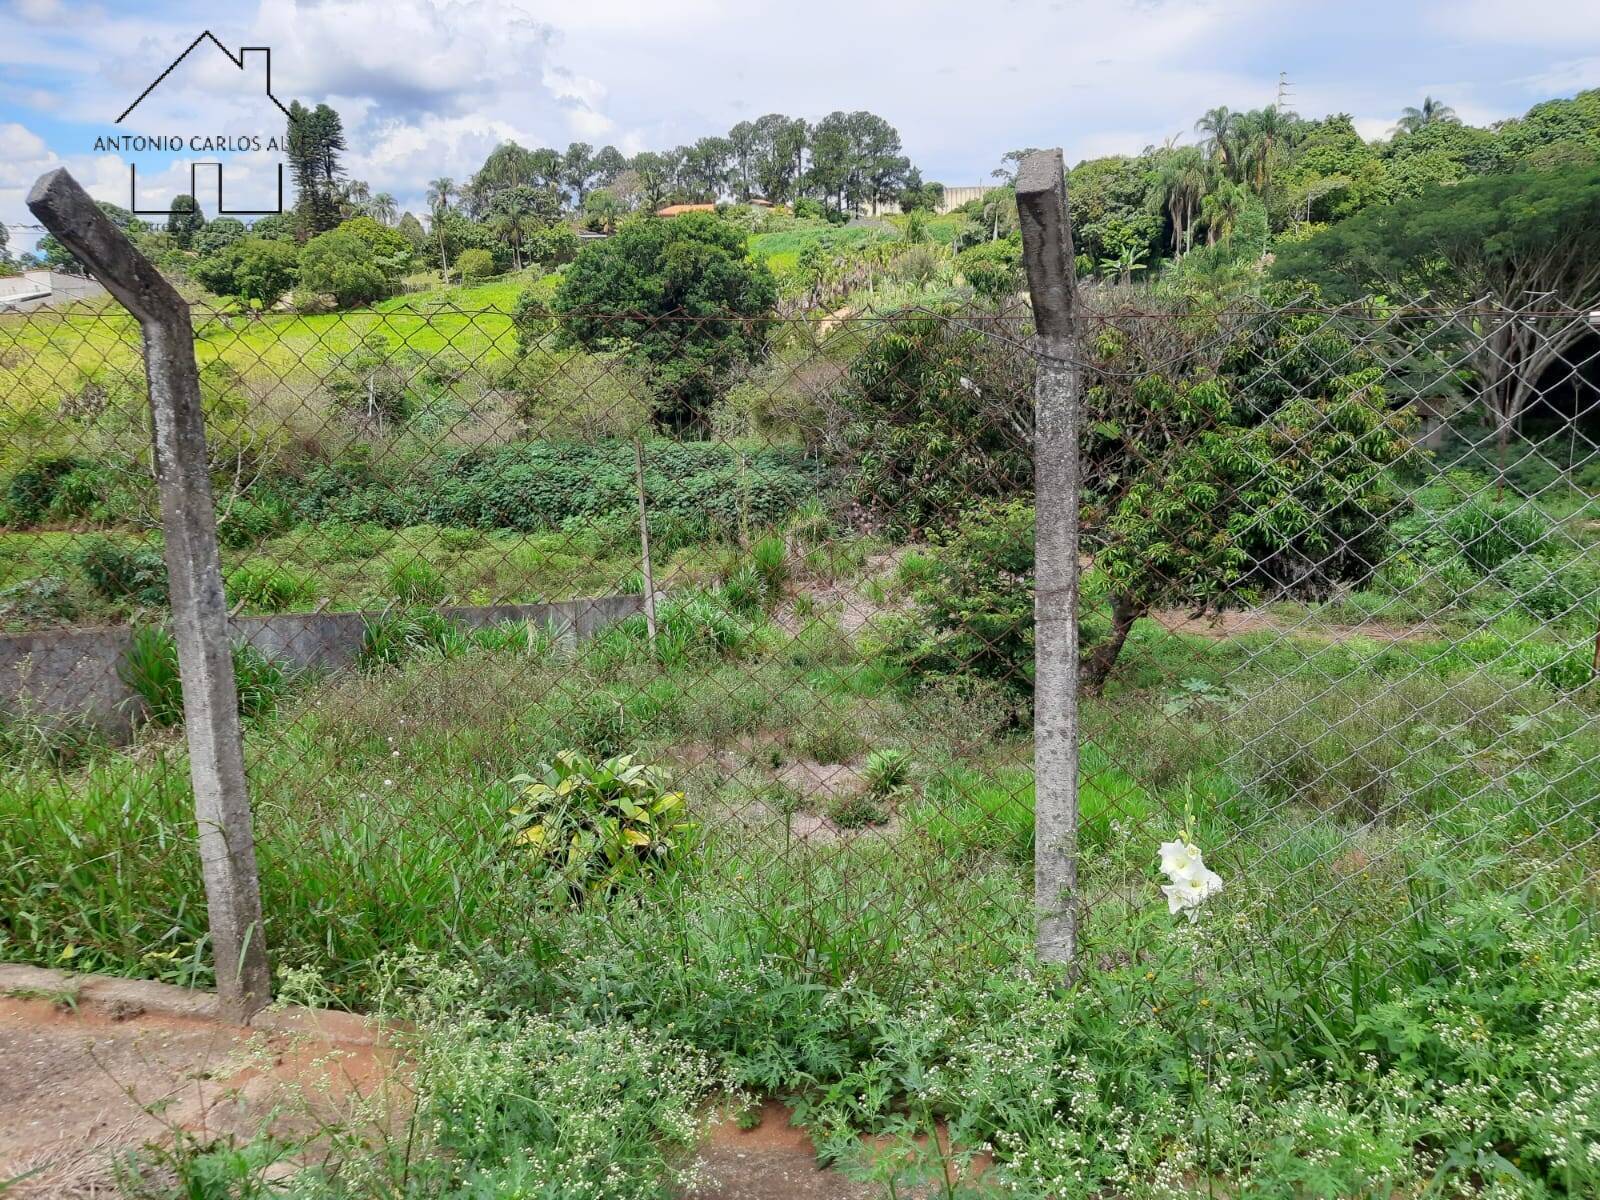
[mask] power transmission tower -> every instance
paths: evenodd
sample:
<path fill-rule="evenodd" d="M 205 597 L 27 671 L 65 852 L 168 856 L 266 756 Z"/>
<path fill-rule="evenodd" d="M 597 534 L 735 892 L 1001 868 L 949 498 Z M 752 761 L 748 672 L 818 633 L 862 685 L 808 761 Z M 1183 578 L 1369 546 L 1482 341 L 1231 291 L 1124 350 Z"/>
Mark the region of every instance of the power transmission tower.
<path fill-rule="evenodd" d="M 1280 77 L 1278 82 L 1275 103 L 1275 107 L 1279 112 L 1283 111 L 1287 102 L 1292 100 L 1291 85 L 1286 71 L 1280 71 Z"/>

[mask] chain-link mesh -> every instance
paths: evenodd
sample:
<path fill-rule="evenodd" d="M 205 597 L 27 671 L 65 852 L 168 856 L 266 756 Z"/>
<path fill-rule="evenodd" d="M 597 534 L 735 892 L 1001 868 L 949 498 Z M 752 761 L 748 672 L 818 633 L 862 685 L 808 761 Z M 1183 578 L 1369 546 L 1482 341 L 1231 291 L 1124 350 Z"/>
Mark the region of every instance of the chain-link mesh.
<path fill-rule="evenodd" d="M 920 980 L 1024 963 L 1032 937 L 1033 363 L 1026 306 L 771 318 L 463 309 L 422 296 L 375 311 L 299 315 L 194 313 L 270 948 L 278 965 L 308 963 L 354 993 L 382 951 L 471 949 L 562 971 L 574 938 L 615 938 L 647 967 L 698 953 L 683 930 L 715 930 L 782 978 Z M 1337 986 L 1294 977 L 1300 961 L 1401 978 L 1420 952 L 1407 924 L 1465 888 L 1566 896 L 1594 888 L 1600 746 L 1594 711 L 1600 533 L 1596 339 L 1584 314 L 1550 308 L 1323 306 L 1295 299 L 1215 310 L 1105 287 L 1082 294 L 1082 727 L 1079 866 L 1084 971 L 1140 959 L 1146 925 L 1204 911 L 1229 962 L 1261 985 Z M 137 328 L 118 308 L 78 307 L 0 318 L 4 531 L 0 538 L 4 957 L 204 982 L 206 926 L 189 801 Z M 1226 904 L 1163 898 L 1156 846 L 1189 840 L 1221 879 Z"/>

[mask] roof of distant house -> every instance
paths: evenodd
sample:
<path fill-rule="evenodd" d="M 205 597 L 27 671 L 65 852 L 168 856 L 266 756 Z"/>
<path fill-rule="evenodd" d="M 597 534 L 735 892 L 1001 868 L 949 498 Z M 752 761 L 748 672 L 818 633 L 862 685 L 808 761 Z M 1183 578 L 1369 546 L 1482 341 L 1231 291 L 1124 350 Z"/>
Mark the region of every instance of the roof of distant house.
<path fill-rule="evenodd" d="M 674 216 L 689 212 L 714 212 L 717 206 L 713 203 L 702 203 L 700 204 L 672 204 L 657 210 L 656 215 L 666 217 Z"/>

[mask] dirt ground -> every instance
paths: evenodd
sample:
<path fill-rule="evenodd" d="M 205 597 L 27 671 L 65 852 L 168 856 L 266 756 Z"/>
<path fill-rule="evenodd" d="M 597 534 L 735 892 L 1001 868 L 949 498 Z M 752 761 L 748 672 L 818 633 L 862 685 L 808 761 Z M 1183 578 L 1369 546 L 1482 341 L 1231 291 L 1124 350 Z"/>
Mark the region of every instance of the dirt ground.
<path fill-rule="evenodd" d="M 244 1141 L 267 1130 L 297 1140 L 337 1122 L 381 1134 L 379 1111 L 410 1112 L 409 1098 L 378 1028 L 348 1014 L 292 1009 L 262 1013 L 250 1027 L 219 1020 L 212 995 L 163 984 L 0 965 L 0 1192 L 9 1200 L 97 1200 L 118 1195 L 117 1164 L 151 1145 L 169 1145 L 179 1129 L 202 1140 L 233 1135 Z M 718 1121 L 698 1154 L 699 1183 L 682 1200 L 873 1200 L 882 1189 L 818 1166 L 810 1137 L 790 1122 L 791 1110 L 771 1100 L 754 1129 L 742 1130 L 734 1120 Z M 286 1173 L 316 1155 L 314 1137 L 309 1150 L 281 1167 Z"/>
<path fill-rule="evenodd" d="M 156 983 L 66 975 L 34 968 L 0 965 L 0 1164 L 0 1189 L 8 1199 L 104 1197 L 117 1194 L 116 1163 L 149 1144 L 170 1143 L 176 1129 L 206 1139 L 232 1134 L 246 1139 L 266 1129 L 283 1136 L 304 1136 L 332 1121 L 349 1121 L 384 1083 L 392 1059 L 366 1022 L 344 1014 L 291 1010 L 263 1015 L 252 1028 L 217 1020 L 211 995 Z"/>

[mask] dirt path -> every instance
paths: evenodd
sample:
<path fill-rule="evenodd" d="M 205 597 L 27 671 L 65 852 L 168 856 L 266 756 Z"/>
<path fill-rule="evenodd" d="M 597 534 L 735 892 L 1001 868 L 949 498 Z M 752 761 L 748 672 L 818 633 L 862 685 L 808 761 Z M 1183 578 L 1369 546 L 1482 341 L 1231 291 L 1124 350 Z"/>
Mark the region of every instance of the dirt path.
<path fill-rule="evenodd" d="M 5 1192 L 7 1200 L 109 1196 L 116 1193 L 113 1161 L 182 1129 L 204 1139 L 232 1134 L 246 1140 L 264 1129 L 301 1137 L 346 1114 L 349 1102 L 374 1093 L 385 1076 L 387 1056 L 364 1021 L 347 1015 L 299 1010 L 270 1014 L 254 1029 L 217 1020 L 212 996 L 163 984 L 96 977 L 73 978 L 43 969 L 0 965 L 0 1181 L 24 1177 Z"/>
<path fill-rule="evenodd" d="M 249 1027 L 220 1021 L 211 994 L 153 982 L 65 974 L 26 966 L 0 965 L 0 1189 L 8 1200 L 97 1200 L 118 1195 L 115 1162 L 153 1143 L 168 1143 L 178 1128 L 204 1140 L 232 1135 L 243 1141 L 269 1130 L 284 1137 L 305 1137 L 349 1116 L 361 1098 L 374 1098 L 395 1075 L 395 1057 L 369 1022 L 347 1014 L 298 1009 L 264 1013 Z M 785 1106 L 768 1101 L 755 1128 L 744 1131 L 732 1119 L 716 1122 L 697 1156 L 700 1183 L 681 1200 L 875 1200 L 883 1190 L 818 1166 L 813 1145 Z M 309 1152 L 282 1166 L 285 1174 L 315 1157 L 315 1142 Z M 409 1112 L 405 1093 L 398 1093 L 394 1111 Z"/>

